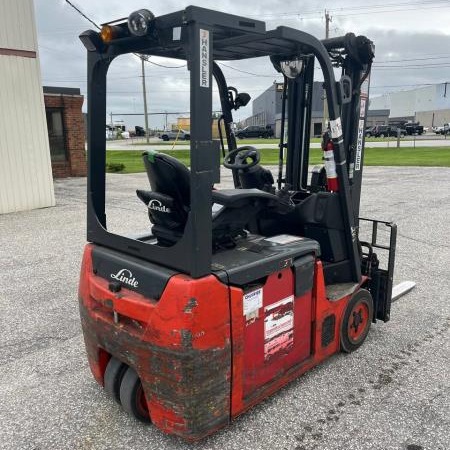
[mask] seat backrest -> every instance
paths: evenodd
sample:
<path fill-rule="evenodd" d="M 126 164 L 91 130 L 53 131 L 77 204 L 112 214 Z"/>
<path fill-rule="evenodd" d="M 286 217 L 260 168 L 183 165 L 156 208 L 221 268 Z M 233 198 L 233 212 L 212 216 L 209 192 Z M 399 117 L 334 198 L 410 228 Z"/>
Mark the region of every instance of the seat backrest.
<path fill-rule="evenodd" d="M 143 158 L 147 174 L 152 191 L 160 193 L 172 197 L 174 201 L 185 207 L 190 207 L 190 173 L 188 168 L 175 158 L 163 153 L 143 152 Z"/>

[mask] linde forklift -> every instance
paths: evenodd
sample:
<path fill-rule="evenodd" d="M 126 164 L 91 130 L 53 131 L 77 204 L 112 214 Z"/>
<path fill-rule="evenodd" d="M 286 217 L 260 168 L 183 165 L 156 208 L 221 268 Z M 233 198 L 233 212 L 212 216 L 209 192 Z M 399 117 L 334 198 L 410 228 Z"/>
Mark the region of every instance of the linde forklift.
<path fill-rule="evenodd" d="M 364 158 L 364 133 L 374 46 L 368 38 L 351 34 L 322 41 L 300 30 L 283 26 L 267 31 L 264 22 L 192 6 L 183 10 L 157 17 L 147 10 L 136 11 L 127 18 L 105 24 L 100 32 L 89 30 L 80 35 L 88 56 L 88 158 L 87 237 L 79 288 L 80 313 L 90 368 L 97 382 L 132 415 L 144 422 L 151 422 L 163 431 L 193 441 L 213 433 L 287 383 L 339 351 L 351 352 L 362 346 L 372 322 L 389 321 L 397 227 L 392 223 L 358 218 Z M 117 56 L 131 53 L 186 60 L 190 76 L 190 101 L 191 121 L 190 168 L 166 154 L 146 151 L 142 157 L 149 181 L 148 189 L 137 191 L 144 213 L 148 211 L 150 232 L 131 237 L 108 232 L 105 210 L 105 159 L 106 80 L 109 65 Z M 251 146 L 238 147 L 233 132 L 233 111 L 249 103 L 250 96 L 227 84 L 218 61 L 242 60 L 265 56 L 283 79 L 281 133 L 277 177 L 259 164 L 261 153 Z M 330 123 L 322 138 L 324 167 L 308 170 L 314 65 L 321 65 Z M 217 85 L 221 103 L 221 140 L 212 140 L 212 97 L 213 79 Z M 232 171 L 235 189 L 219 189 L 221 150 L 224 166 Z M 363 240 L 360 235 L 361 220 L 369 223 L 370 239 Z M 386 245 L 377 238 L 380 227 L 389 238 Z M 336 80 L 333 68 L 341 68 L 340 80 Z"/>

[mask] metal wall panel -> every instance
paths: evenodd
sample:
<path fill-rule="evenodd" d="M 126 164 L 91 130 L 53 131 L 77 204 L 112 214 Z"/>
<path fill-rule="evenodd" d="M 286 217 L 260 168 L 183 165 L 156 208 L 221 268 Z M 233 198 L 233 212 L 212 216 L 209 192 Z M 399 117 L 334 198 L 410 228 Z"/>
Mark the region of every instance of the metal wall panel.
<path fill-rule="evenodd" d="M 36 28 L 34 17 L 33 0 L 0 0 L 0 48 L 16 49 L 20 50 L 33 51 L 37 51 Z"/>
<path fill-rule="evenodd" d="M 55 204 L 48 137 L 39 63 L 39 59 L 19 56 L 0 55 L 0 214 L 17 211 L 50 206 Z M 34 21 L 34 14 L 32 0 L 0 0 L 0 48 L 6 44 L 15 48 L 20 44 L 20 50 L 33 51 L 37 48 Z M 9 25 L 13 22 L 17 23 L 17 18 L 13 20 L 15 12 L 21 14 L 21 28 L 14 28 Z M 25 30 L 33 30 L 33 39 L 24 35 L 20 39 L 15 36 Z M 11 36 L 5 34 L 4 27 L 9 27 L 8 32 Z"/>

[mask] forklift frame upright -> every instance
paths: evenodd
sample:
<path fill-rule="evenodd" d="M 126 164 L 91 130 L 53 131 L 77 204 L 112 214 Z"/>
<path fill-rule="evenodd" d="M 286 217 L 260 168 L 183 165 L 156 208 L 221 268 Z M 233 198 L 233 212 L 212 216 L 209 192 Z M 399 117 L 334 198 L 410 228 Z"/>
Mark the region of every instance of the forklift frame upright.
<path fill-rule="evenodd" d="M 358 282 L 361 277 L 360 259 L 357 241 L 357 217 L 355 217 L 347 168 L 347 162 L 340 116 L 338 88 L 329 54 L 330 49 L 345 47 L 345 37 L 323 42 L 304 32 L 286 27 L 280 27 L 266 32 L 264 22 L 190 6 L 185 10 L 155 18 L 155 28 L 159 36 L 141 38 L 136 36 L 117 39 L 110 45 L 98 45 L 88 50 L 88 187 L 87 236 L 88 240 L 149 261 L 179 270 L 197 279 L 211 273 L 211 186 L 219 180 L 219 152 L 218 143 L 212 140 L 211 124 L 212 110 L 212 77 L 214 72 L 221 93 L 223 108 L 227 107 L 223 98 L 227 89 L 223 75 L 215 61 L 241 59 L 267 55 L 289 58 L 299 55 L 312 55 L 316 57 L 322 69 L 328 105 L 331 133 L 334 146 L 334 155 L 340 187 L 339 192 L 352 280 Z M 131 52 L 182 59 L 186 59 L 190 75 L 191 144 L 191 208 L 183 236 L 174 246 L 163 248 L 107 231 L 105 209 L 105 178 L 106 146 L 103 128 L 98 125 L 106 122 L 106 79 L 109 66 L 116 57 Z M 93 32 L 87 31 L 80 36 L 83 41 L 89 40 Z M 175 36 L 174 29 L 179 29 L 179 36 Z M 360 191 L 360 184 L 352 190 Z"/>

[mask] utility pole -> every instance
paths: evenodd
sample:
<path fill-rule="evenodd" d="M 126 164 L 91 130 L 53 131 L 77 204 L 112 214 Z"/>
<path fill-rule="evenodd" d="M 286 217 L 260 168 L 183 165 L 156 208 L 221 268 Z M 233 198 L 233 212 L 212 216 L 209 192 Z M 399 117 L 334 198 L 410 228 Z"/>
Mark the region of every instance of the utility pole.
<path fill-rule="evenodd" d="M 328 118 L 328 111 L 327 96 L 326 91 L 324 88 L 323 95 L 324 99 L 323 112 L 323 117 L 322 132 L 325 132 L 327 126 Z M 332 18 L 330 14 L 329 15 L 329 11 L 325 10 L 325 38 L 328 39 L 329 37 L 329 25 L 332 20 Z"/>
<path fill-rule="evenodd" d="M 149 143 L 148 122 L 147 98 L 146 93 L 145 69 L 145 63 L 148 59 L 148 56 L 142 55 L 140 55 L 141 61 L 142 77 L 143 97 L 144 107 L 145 125 L 145 129 L 146 143 Z"/>

